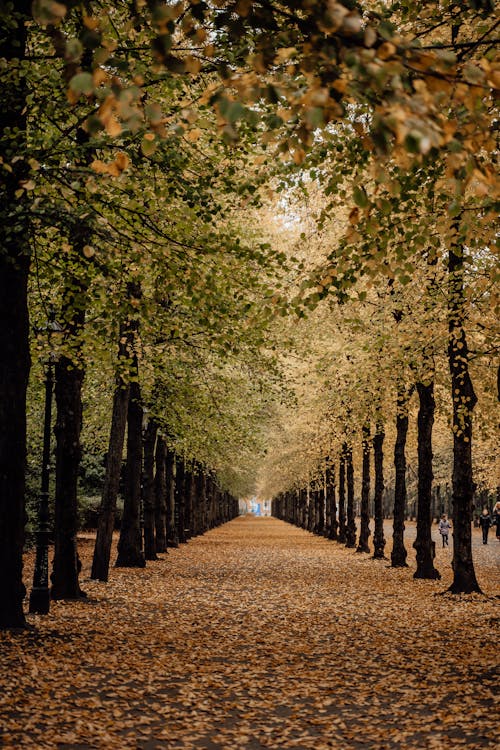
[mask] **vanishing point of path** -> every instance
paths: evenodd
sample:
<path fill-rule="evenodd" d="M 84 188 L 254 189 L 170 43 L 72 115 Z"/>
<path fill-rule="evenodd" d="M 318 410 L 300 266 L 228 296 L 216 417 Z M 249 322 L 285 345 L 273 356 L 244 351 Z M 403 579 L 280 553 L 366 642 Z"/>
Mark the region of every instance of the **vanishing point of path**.
<path fill-rule="evenodd" d="M 478 576 L 489 598 L 436 596 L 448 586 L 450 550 L 437 550 L 443 581 L 412 581 L 412 569 L 389 569 L 387 561 L 376 561 L 276 520 L 246 516 L 197 538 L 142 570 L 113 569 L 108 585 L 88 581 L 93 540 L 82 541 L 83 583 L 92 600 L 85 603 L 55 603 L 47 618 L 30 617 L 38 631 L 24 634 L 0 634 L 0 748 L 55 748 L 59 750 L 192 749 L 221 750 L 279 748 L 358 750 L 489 748 L 499 747 L 499 717 L 493 700 L 498 662 L 498 605 L 493 597 L 498 574 L 496 540 L 478 553 Z"/>

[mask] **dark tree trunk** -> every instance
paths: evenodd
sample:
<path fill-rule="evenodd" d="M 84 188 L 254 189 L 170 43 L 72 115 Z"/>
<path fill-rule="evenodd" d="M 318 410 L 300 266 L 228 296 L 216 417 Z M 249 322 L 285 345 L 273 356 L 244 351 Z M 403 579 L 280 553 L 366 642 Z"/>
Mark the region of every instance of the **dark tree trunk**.
<path fill-rule="evenodd" d="M 370 492 L 370 444 L 369 439 L 370 429 L 368 425 L 363 425 L 362 432 L 362 477 L 361 508 L 360 513 L 361 517 L 360 532 L 358 543 L 357 552 L 369 552 L 370 548 L 368 542 L 370 534 L 369 522 L 370 520 L 369 508 Z"/>
<path fill-rule="evenodd" d="M 22 159 L 12 164 L 12 173 L 3 169 L 0 181 L 0 446 L 0 629 L 27 627 L 22 604 L 26 592 L 22 579 L 25 512 L 26 413 L 26 395 L 30 366 L 27 291 L 30 252 L 28 218 L 28 200 L 26 192 L 20 199 L 15 196 L 20 180 L 26 179 L 26 162 Z M 2 103 L 0 110 L 0 157 L 10 165 L 13 154 L 23 156 L 26 149 L 26 118 L 25 113 L 26 84 L 19 67 L 13 60 L 23 60 L 26 51 L 27 21 L 31 19 L 31 2 L 21 0 L 15 4 L 16 12 L 6 13 L 0 18 L 0 57 L 7 59 L 7 68 L 2 74 L 0 84 Z M 12 133 L 8 138 L 5 134 L 7 129 Z"/>
<path fill-rule="evenodd" d="M 108 582 L 112 538 L 115 522 L 116 504 L 118 495 L 128 411 L 129 391 L 129 385 L 125 383 L 120 374 L 118 374 L 114 393 L 110 434 L 109 439 L 104 482 L 99 513 L 97 533 L 92 565 L 91 578 L 97 580 Z M 119 354 L 119 359 L 125 358 L 127 354 L 126 346 L 123 335 L 120 335 Z"/>
<path fill-rule="evenodd" d="M 186 539 L 190 539 L 193 535 L 193 517 L 194 507 L 195 485 L 192 463 L 185 467 L 184 488 L 184 495 L 185 499 L 184 510 L 184 528 Z"/>
<path fill-rule="evenodd" d="M 346 468 L 347 490 L 347 513 L 346 536 L 346 547 L 353 548 L 356 546 L 356 528 L 354 502 L 354 475 L 352 455 L 352 451 L 351 447 L 344 443 L 344 451 Z"/>
<path fill-rule="evenodd" d="M 187 542 L 185 531 L 185 504 L 186 500 L 185 493 L 185 465 L 183 460 L 178 455 L 176 458 L 176 473 L 175 488 L 177 515 L 177 532 L 179 543 L 183 544 Z"/>
<path fill-rule="evenodd" d="M 339 462 L 339 492 L 338 511 L 339 519 L 338 542 L 346 544 L 346 522 L 345 499 L 345 485 L 346 459 L 344 449 L 342 449 Z"/>
<path fill-rule="evenodd" d="M 79 585 L 80 563 L 77 550 L 78 512 L 78 478 L 81 455 L 80 436 L 83 416 L 82 399 L 82 387 L 84 378 L 83 335 L 90 280 L 88 272 L 89 265 L 83 254 L 83 248 L 88 239 L 88 228 L 82 226 L 74 238 L 74 264 L 65 284 L 62 313 L 65 331 L 65 338 L 72 350 L 71 358 L 63 354 L 55 363 L 55 391 L 57 414 L 55 429 L 56 439 L 56 466 L 54 554 L 51 595 L 53 599 L 75 599 L 85 596 Z"/>
<path fill-rule="evenodd" d="M 448 302 L 449 320 L 449 334 L 448 355 L 452 386 L 453 412 L 453 494 L 452 498 L 453 516 L 453 581 L 448 591 L 454 593 L 464 593 L 481 592 L 475 573 L 472 554 L 471 526 L 475 485 L 473 480 L 472 457 L 472 426 L 473 410 L 477 402 L 468 367 L 468 347 L 464 328 L 465 322 L 464 261 L 462 248 L 451 248 L 449 254 L 449 298 Z"/>
<path fill-rule="evenodd" d="M 432 521 L 431 516 L 432 484 L 433 476 L 432 431 L 434 418 L 435 404 L 433 392 L 435 385 L 431 382 L 426 384 L 417 382 L 417 390 L 419 397 L 418 430 L 418 489 L 417 512 L 417 535 L 413 545 L 416 551 L 417 568 L 414 574 L 414 578 L 423 579 L 440 579 L 440 574 L 434 567 L 433 561 L 434 555 L 434 545 L 432 541 L 431 531 Z"/>
<path fill-rule="evenodd" d="M 166 445 L 163 437 L 160 433 L 157 438 L 155 460 L 156 469 L 155 478 L 155 545 L 157 553 L 163 553 L 167 552 L 167 494 L 166 457 Z"/>
<path fill-rule="evenodd" d="M 337 519 L 336 491 L 335 480 L 335 469 L 333 463 L 329 460 L 327 464 L 325 482 L 326 480 L 326 504 L 328 511 L 329 522 L 328 529 L 328 538 L 332 540 L 337 540 L 339 523 Z"/>
<path fill-rule="evenodd" d="M 77 549 L 78 511 L 77 491 L 79 466 L 81 457 L 80 435 L 82 423 L 82 409 L 81 392 L 84 375 L 83 368 L 63 355 L 56 363 L 56 375 L 55 390 L 57 409 L 57 417 L 55 429 L 56 443 L 55 539 L 51 595 L 52 599 L 76 599 L 84 596 L 79 585 L 80 564 Z M 78 317 L 84 314 L 80 312 Z"/>
<path fill-rule="evenodd" d="M 396 439 L 394 451 L 395 481 L 393 521 L 393 548 L 391 554 L 391 567 L 406 567 L 407 551 L 404 544 L 404 533 L 405 527 L 404 523 L 406 506 L 406 458 L 405 451 L 408 428 L 408 398 L 404 386 L 398 387 L 397 404 L 396 427 Z"/>
<path fill-rule="evenodd" d="M 376 429 L 376 433 L 373 440 L 374 456 L 375 483 L 374 500 L 374 535 L 373 539 L 375 559 L 384 559 L 385 541 L 383 523 L 384 518 L 382 501 L 384 488 L 383 465 L 383 453 L 384 431 L 382 423 L 377 423 Z"/>
<path fill-rule="evenodd" d="M 317 508 L 317 512 L 316 533 L 320 535 L 324 534 L 325 522 L 325 496 L 323 482 L 318 481 L 316 491 L 315 489 Z"/>
<path fill-rule="evenodd" d="M 130 395 L 128 409 L 127 455 L 126 460 L 124 502 L 123 514 L 118 547 L 117 567 L 145 567 L 145 560 L 142 548 L 142 540 L 140 520 L 142 453 L 142 428 L 143 412 L 140 388 L 138 381 L 133 381 L 130 386 Z"/>
<path fill-rule="evenodd" d="M 155 540 L 155 494 L 154 471 L 155 448 L 157 432 L 157 424 L 154 419 L 150 419 L 145 431 L 143 444 L 144 452 L 143 484 L 142 489 L 144 516 L 144 552 L 146 560 L 157 560 Z"/>
<path fill-rule="evenodd" d="M 169 547 L 179 547 L 179 541 L 177 527 L 177 519 L 176 500 L 175 485 L 176 471 L 175 452 L 168 448 L 166 459 L 167 493 L 167 513 L 168 521 L 167 538 Z"/>

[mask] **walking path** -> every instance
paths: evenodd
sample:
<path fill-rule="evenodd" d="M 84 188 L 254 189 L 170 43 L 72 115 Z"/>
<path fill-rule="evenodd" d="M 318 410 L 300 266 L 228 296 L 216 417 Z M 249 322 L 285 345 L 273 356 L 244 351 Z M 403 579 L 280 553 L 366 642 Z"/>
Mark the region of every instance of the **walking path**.
<path fill-rule="evenodd" d="M 34 634 L 0 634 L 0 748 L 78 750 L 173 749 L 220 750 L 279 748 L 358 750 L 495 748 L 500 740 L 494 700 L 495 668 L 498 664 L 498 605 L 494 598 L 500 546 L 493 537 L 487 548 L 477 548 L 477 576 L 489 597 L 435 596 L 449 584 L 451 551 L 437 549 L 437 565 L 443 574 L 443 581 L 412 581 L 412 569 L 397 569 L 276 520 L 246 516 L 197 538 L 142 570 L 113 569 L 109 584 L 88 581 L 93 540 L 82 540 L 83 583 L 92 600 L 86 603 L 54 602 L 49 617 L 29 617 L 38 629 Z"/>

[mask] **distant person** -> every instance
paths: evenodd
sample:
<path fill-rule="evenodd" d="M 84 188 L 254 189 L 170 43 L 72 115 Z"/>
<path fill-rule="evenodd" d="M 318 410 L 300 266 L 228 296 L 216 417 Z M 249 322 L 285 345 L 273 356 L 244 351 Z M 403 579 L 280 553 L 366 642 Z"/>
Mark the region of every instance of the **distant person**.
<path fill-rule="evenodd" d="M 500 540 L 500 501 L 497 501 L 493 509 L 492 516 L 492 524 L 496 526 L 496 537 L 499 542 Z"/>
<path fill-rule="evenodd" d="M 451 523 L 448 519 L 446 514 L 442 514 L 439 522 L 438 529 L 442 537 L 442 544 L 443 548 L 450 545 L 448 540 L 451 527 Z"/>
<path fill-rule="evenodd" d="M 492 517 L 489 512 L 488 508 L 484 507 L 481 515 L 479 518 L 479 523 L 481 527 L 482 531 L 483 540 L 483 544 L 487 544 L 489 530 L 492 525 Z"/>

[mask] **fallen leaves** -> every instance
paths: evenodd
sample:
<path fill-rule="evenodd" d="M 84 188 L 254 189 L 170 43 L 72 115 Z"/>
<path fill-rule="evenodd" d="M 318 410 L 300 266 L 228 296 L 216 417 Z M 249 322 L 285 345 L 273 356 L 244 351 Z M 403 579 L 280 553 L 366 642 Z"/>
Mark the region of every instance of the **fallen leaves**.
<path fill-rule="evenodd" d="M 486 597 L 432 596 L 446 588 L 447 581 L 412 581 L 412 569 L 397 569 L 273 519 L 243 517 L 189 542 L 143 570 L 112 569 L 109 584 L 83 580 L 90 602 L 53 602 L 49 617 L 30 616 L 37 629 L 36 633 L 1 634 L 0 719 L 2 748 L 38 748 L 174 749 L 295 748 L 317 750 L 328 748 L 413 749 L 496 748 L 498 733 L 493 717 L 496 655 L 496 602 Z M 488 547 L 478 548 L 476 567 L 484 590 L 494 592 L 498 550 L 493 541 Z M 80 540 L 84 580 L 91 567 L 92 538 Z M 445 577 L 449 576 L 449 550 L 438 549 L 436 563 Z"/>

